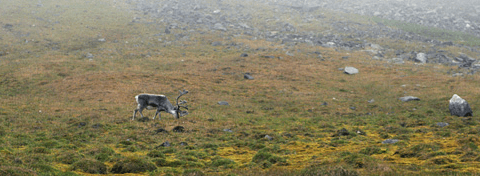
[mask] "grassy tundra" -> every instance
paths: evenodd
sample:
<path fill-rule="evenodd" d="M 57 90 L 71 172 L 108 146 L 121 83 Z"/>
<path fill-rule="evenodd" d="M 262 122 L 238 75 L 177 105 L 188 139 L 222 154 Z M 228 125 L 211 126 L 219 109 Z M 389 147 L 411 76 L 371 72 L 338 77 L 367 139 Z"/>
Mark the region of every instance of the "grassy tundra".
<path fill-rule="evenodd" d="M 78 175 L 101 174 L 152 175 L 352 175 L 425 175 L 476 175 L 480 170 L 480 142 L 477 110 L 480 105 L 480 79 L 478 74 L 453 78 L 447 71 L 458 69 L 442 65 L 406 63 L 401 65 L 370 59 L 371 55 L 362 51 L 346 51 L 303 44 L 292 46 L 295 56 L 287 55 L 280 43 L 214 31 L 206 31 L 202 34 L 192 33 L 188 41 L 174 41 L 174 33 L 153 37 L 166 27 L 149 23 L 149 19 L 133 11 L 122 1 L 45 1 L 40 5 L 25 0 L 0 2 L 1 21 L 0 43 L 0 175 Z M 155 111 L 143 111 L 149 119 L 131 120 L 136 104 L 134 96 L 140 93 L 165 94 L 173 104 L 179 90 L 191 91 L 182 98 L 188 100 L 190 115 L 176 119 L 166 113 L 162 113 L 162 120 L 150 120 Z M 454 93 L 469 101 L 475 116 L 467 118 L 449 116 L 448 101 Z M 424 44 L 386 39 L 370 39 L 383 46 L 419 49 Z M 228 43 L 241 43 L 240 47 L 211 46 L 211 41 L 224 41 L 227 37 Z M 322 23 L 331 19 L 341 20 L 343 14 L 325 11 Z M 348 75 L 337 69 L 352 65 L 360 70 L 360 74 Z M 420 101 L 402 102 L 397 99 L 406 95 L 420 97 Z M 448 51 L 470 53 L 466 49 L 453 46 L 441 48 Z M 374 23 L 365 16 L 351 19 L 363 23 Z M 396 144 L 381 144 L 385 139 L 399 139 Z M 317 27 L 299 22 L 300 30 Z M 245 72 L 252 73 L 253 81 L 242 78 Z M 437 122 L 447 122 L 450 126 L 438 127 Z M 217 101 L 228 101 L 228 106 L 217 105 Z M 320 60 L 314 52 L 321 52 L 324 58 Z M 133 17 L 142 17 L 140 22 L 132 22 Z M 246 52 L 249 57 L 239 57 Z M 172 146 L 164 146 L 166 141 Z"/>

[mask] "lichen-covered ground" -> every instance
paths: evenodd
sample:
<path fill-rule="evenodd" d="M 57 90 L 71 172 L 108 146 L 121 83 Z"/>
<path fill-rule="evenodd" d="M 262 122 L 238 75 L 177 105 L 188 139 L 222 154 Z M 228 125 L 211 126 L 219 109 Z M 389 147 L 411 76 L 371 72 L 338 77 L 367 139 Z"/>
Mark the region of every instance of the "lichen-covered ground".
<path fill-rule="evenodd" d="M 370 47 L 354 50 L 316 46 L 301 43 L 287 48 L 295 54 L 287 53 L 282 43 L 253 38 L 247 35 L 211 30 L 190 33 L 188 40 L 176 40 L 175 33 L 184 29 L 174 28 L 171 34 L 154 35 L 165 31 L 161 23 L 152 24 L 123 1 L 43 1 L 39 4 L 29 1 L 0 1 L 1 20 L 0 43 L 0 175 L 87 175 L 91 174 L 160 175 L 366 175 L 477 175 L 480 171 L 480 163 L 478 111 L 480 95 L 480 78 L 477 74 L 452 77 L 450 72 L 464 72 L 456 67 L 436 64 L 420 64 L 408 61 L 403 64 L 371 59 Z M 191 92 L 181 98 L 188 101 L 190 115 L 177 119 L 164 112 L 160 120 L 150 120 L 155 111 L 143 111 L 150 118 L 131 120 L 132 113 L 136 106 L 134 96 L 140 93 L 164 94 L 172 101 L 183 88 Z M 474 113 L 473 117 L 452 117 L 448 110 L 448 101 L 454 93 L 469 101 Z M 384 47 L 417 49 L 432 47 L 427 43 L 385 39 L 370 40 Z M 461 52 L 474 56 L 470 50 L 456 46 L 441 46 L 440 49 L 450 52 Z M 338 69 L 347 66 L 357 67 L 359 74 L 347 75 Z M 407 95 L 419 97 L 420 101 L 403 102 L 397 99 Z M 325 21 L 342 16 L 326 10 Z M 388 139 L 398 139 L 395 144 L 381 144 Z M 246 72 L 254 76 L 253 80 L 243 79 Z M 212 41 L 222 41 L 224 45 L 212 46 Z M 227 101 L 229 106 L 218 105 L 217 101 Z M 440 127 L 437 122 L 447 122 L 448 126 Z M 389 50 L 384 55 L 394 55 L 393 51 Z M 243 53 L 247 53 L 248 57 L 239 57 Z M 175 130 L 180 125 L 184 130 Z M 166 141 L 172 145 L 163 146 Z"/>

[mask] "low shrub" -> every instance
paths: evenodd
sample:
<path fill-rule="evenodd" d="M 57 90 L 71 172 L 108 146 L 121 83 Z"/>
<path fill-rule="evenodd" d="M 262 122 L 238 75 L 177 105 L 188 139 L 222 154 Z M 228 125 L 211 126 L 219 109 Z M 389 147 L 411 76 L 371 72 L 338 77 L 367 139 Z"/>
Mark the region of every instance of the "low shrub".
<path fill-rule="evenodd" d="M 80 170 L 87 173 L 94 174 L 106 174 L 107 172 L 107 166 L 103 163 L 99 161 L 86 158 L 76 162 L 72 165 L 72 170 Z"/>
<path fill-rule="evenodd" d="M 148 158 L 149 157 L 154 158 L 165 158 L 165 154 L 162 152 L 158 150 L 154 150 L 147 153 Z"/>

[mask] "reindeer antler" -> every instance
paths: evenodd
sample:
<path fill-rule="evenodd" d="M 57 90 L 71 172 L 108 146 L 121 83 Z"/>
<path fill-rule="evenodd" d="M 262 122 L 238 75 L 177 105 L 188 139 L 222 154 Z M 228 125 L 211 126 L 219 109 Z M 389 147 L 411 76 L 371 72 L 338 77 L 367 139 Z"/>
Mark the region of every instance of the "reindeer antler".
<path fill-rule="evenodd" d="M 180 108 L 184 108 L 188 110 L 188 105 L 182 106 L 181 105 L 181 104 L 185 104 L 188 102 L 184 100 L 183 99 L 180 103 L 179 100 L 179 98 L 184 95 L 188 93 L 188 90 L 182 90 L 184 91 L 180 91 L 180 94 L 176 99 L 177 113 L 177 117 L 180 117 L 179 110 L 180 112 Z M 182 112 L 182 117 L 185 113 L 185 115 L 189 113 L 185 111 L 186 112 Z"/>

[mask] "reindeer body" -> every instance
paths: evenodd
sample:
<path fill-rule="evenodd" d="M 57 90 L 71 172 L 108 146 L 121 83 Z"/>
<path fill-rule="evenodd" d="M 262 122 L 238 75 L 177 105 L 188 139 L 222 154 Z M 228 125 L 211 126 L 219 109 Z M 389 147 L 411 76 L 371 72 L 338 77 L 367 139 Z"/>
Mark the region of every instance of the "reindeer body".
<path fill-rule="evenodd" d="M 161 118 L 160 111 L 164 111 L 171 114 L 176 118 L 178 118 L 181 116 L 187 115 L 189 113 L 186 111 L 181 111 L 180 108 L 184 108 L 188 110 L 187 106 L 180 105 L 188 102 L 184 101 L 179 102 L 179 98 L 183 95 L 187 94 L 189 92 L 185 90 L 181 91 L 180 91 L 180 95 L 176 98 L 176 104 L 175 106 L 171 104 L 165 95 L 147 94 L 140 94 L 136 96 L 135 97 L 136 101 L 138 105 L 134 112 L 132 120 L 134 120 L 135 117 L 137 112 L 139 112 L 142 118 L 144 117 L 142 113 L 143 109 L 147 108 L 148 109 L 156 108 L 157 110 L 153 118 L 154 120 L 158 113 L 159 120 Z"/>
<path fill-rule="evenodd" d="M 159 118 L 161 118 L 160 111 L 164 111 L 174 115 L 175 118 L 178 118 L 176 109 L 169 101 L 166 96 L 162 95 L 148 94 L 140 94 L 136 96 L 135 97 L 136 101 L 138 104 L 137 108 L 134 111 L 133 117 L 132 119 L 133 121 L 135 117 L 137 112 L 139 112 L 142 118 L 144 117 L 142 113 L 143 109 L 148 108 L 146 109 L 156 108 L 157 110 L 153 118 L 154 120 L 158 113 Z"/>

